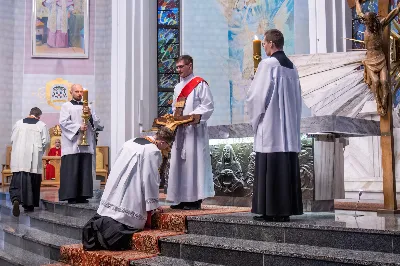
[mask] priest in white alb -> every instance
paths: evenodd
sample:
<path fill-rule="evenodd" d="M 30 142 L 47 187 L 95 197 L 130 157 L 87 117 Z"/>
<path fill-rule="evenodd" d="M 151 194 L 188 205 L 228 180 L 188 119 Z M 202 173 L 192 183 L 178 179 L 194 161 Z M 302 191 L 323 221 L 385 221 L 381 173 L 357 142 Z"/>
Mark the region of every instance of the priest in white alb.
<path fill-rule="evenodd" d="M 133 233 L 137 232 L 145 227 L 151 228 L 151 215 L 159 206 L 159 187 L 160 181 L 159 170 L 162 160 L 161 150 L 168 149 L 174 139 L 174 133 L 166 128 L 161 128 L 154 137 L 135 138 L 125 142 L 119 153 L 111 171 L 104 190 L 97 213 L 93 218 L 89 220 L 83 229 L 82 242 L 85 250 L 122 250 L 131 249 L 130 245 Z"/>
<path fill-rule="evenodd" d="M 252 212 L 261 216 L 254 216 L 254 220 L 284 222 L 290 220 L 290 215 L 299 215 L 303 213 L 299 163 L 298 154 L 300 150 L 300 126 L 302 103 L 300 83 L 298 73 L 296 68 L 283 51 L 284 41 L 284 35 L 278 30 L 274 29 L 267 31 L 264 35 L 263 45 L 268 58 L 261 61 L 247 96 L 247 104 L 248 112 L 255 135 L 254 140 L 254 149 L 256 153 L 255 164 L 255 176 L 253 192 Z"/>
<path fill-rule="evenodd" d="M 62 143 L 63 145 L 61 161 L 60 177 L 59 200 L 63 201 L 67 200 L 71 204 L 88 202 L 87 199 L 93 197 L 92 157 L 95 151 L 94 142 L 96 128 L 99 126 L 100 120 L 96 115 L 93 109 L 88 106 L 85 107 L 90 116 L 89 123 L 85 125 L 82 118 L 83 110 L 83 102 L 81 101 L 83 96 L 83 87 L 79 84 L 75 84 L 71 86 L 72 100 L 63 104 L 61 109 L 59 121 L 62 132 Z M 86 131 L 86 136 L 89 146 L 80 146 L 81 138 L 84 131 Z"/>
<path fill-rule="evenodd" d="M 213 99 L 210 88 L 205 80 L 193 74 L 193 60 L 191 56 L 187 55 L 182 55 L 176 61 L 176 68 L 182 80 L 176 85 L 174 91 L 173 112 L 177 112 L 176 104 L 179 99 L 186 99 L 183 109 L 182 115 L 187 115 L 198 114 L 202 116 L 199 124 L 191 124 L 178 127 L 176 134 L 176 138 L 171 151 L 170 167 L 168 177 L 167 200 L 176 203 L 170 207 L 176 209 L 200 209 L 202 200 L 215 195 L 214 188 L 207 125 L 207 121 L 213 113 L 214 107 Z"/>
<path fill-rule="evenodd" d="M 42 163 L 42 157 L 45 150 L 49 143 L 49 133 L 46 124 L 40 121 L 40 117 L 43 113 L 38 107 L 32 108 L 28 117 L 17 121 L 12 130 L 11 142 L 12 146 L 11 159 L 10 167 L 13 174 L 9 189 L 10 197 L 13 207 L 12 213 L 15 217 L 20 215 L 19 205 L 21 204 L 26 212 L 34 211 L 34 207 L 39 207 L 40 195 L 40 189 L 43 170 Z"/>

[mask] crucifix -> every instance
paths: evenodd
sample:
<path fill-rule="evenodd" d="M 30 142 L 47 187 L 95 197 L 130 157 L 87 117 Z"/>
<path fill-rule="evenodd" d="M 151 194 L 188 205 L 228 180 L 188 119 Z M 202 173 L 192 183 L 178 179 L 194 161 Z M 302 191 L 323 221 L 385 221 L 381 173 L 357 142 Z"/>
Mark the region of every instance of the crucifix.
<path fill-rule="evenodd" d="M 390 24 L 400 11 L 400 4 L 394 9 L 390 11 L 391 5 L 391 0 L 378 0 L 378 14 L 371 12 L 363 13 L 361 7 L 360 0 L 348 0 L 348 3 L 351 8 L 355 7 L 359 18 L 365 25 L 364 41 L 367 54 L 363 63 L 365 72 L 364 76 L 364 80 L 369 86 L 371 90 L 374 94 L 377 105 L 377 110 L 380 116 L 381 145 L 382 157 L 383 181 L 384 203 L 384 209 L 379 211 L 382 213 L 398 213 L 396 195 L 395 165 L 394 154 L 393 121 L 392 112 L 392 101 L 393 97 L 391 79 L 391 74 L 395 73 L 390 68 L 390 39 L 391 33 L 390 28 Z M 395 53 L 399 50 L 395 48 Z M 398 88 L 398 83 L 394 85 Z"/>

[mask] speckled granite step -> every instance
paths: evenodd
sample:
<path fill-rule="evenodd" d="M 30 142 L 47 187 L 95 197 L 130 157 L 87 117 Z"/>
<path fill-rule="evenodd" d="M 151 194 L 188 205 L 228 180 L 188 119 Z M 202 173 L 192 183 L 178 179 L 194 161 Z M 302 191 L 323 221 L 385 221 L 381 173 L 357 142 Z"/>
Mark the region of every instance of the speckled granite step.
<path fill-rule="evenodd" d="M 59 235 L 80 240 L 81 238 L 81 230 L 88 220 L 90 216 L 81 215 L 81 217 L 74 217 L 66 216 L 37 208 L 36 207 L 34 212 L 26 213 L 24 212 L 21 206 L 21 214 L 19 218 L 14 218 L 15 221 L 26 219 L 30 221 L 25 223 L 30 225 L 31 227 L 39 229 L 49 233 L 53 233 Z M 12 217 L 12 206 L 9 201 L 1 200 L 0 203 L 1 213 L 8 216 Z"/>
<path fill-rule="evenodd" d="M 197 262 L 186 260 L 168 257 L 162 256 L 157 256 L 157 257 L 146 259 L 134 261 L 132 261 L 130 265 L 133 266 L 162 266 L 160 265 L 167 266 L 223 266 L 221 265 L 213 264 L 201 262 Z"/>
<path fill-rule="evenodd" d="M 80 243 L 80 241 L 62 236 L 54 234 L 49 233 L 41 230 L 36 229 L 20 224 L 2 224 L 4 235 L 4 243 L 12 245 L 30 252 L 35 253 L 46 258 L 56 261 L 58 261 L 60 257 L 60 250 L 61 246 L 75 244 Z"/>
<path fill-rule="evenodd" d="M 14 266 L 16 265 L 21 266 L 38 266 L 48 264 L 56 263 L 56 261 L 50 259 L 28 251 L 12 245 L 6 243 L 4 246 L 4 249 L 0 250 L 0 266 Z"/>
<path fill-rule="evenodd" d="M 332 248 L 281 243 L 277 243 L 249 240 L 219 237 L 196 235 L 188 234 L 160 240 L 161 250 L 161 255 L 171 257 L 196 261 L 233 266 L 254 265 L 323 265 L 400 265 L 400 255 L 387 253 L 364 251 L 356 251 Z"/>
<path fill-rule="evenodd" d="M 99 205 L 99 200 L 89 200 L 89 203 L 77 204 L 69 204 L 66 202 L 54 202 L 45 200 L 41 200 L 42 204 L 42 208 L 46 210 L 47 211 L 67 216 L 76 217 L 80 217 L 84 216 L 89 219 L 95 215 L 98 207 Z"/>
<path fill-rule="evenodd" d="M 352 215 L 346 214 L 325 213 L 319 214 L 309 214 L 291 218 L 291 222 L 286 223 L 260 222 L 253 220 L 253 214 L 247 213 L 234 213 L 236 214 L 218 215 L 192 216 L 187 218 L 188 228 L 188 233 L 194 234 L 252 240 L 326 247 L 355 250 L 360 250 L 393 253 L 400 254 L 400 231 L 398 227 L 400 223 L 400 217 L 393 216 L 389 217 L 365 216 L 356 218 Z"/>

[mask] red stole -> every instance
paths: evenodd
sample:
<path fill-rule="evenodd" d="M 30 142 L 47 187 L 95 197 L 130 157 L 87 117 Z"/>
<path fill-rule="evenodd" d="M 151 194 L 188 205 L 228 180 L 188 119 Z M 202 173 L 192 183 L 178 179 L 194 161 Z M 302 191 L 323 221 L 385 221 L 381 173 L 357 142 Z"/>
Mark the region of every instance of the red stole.
<path fill-rule="evenodd" d="M 205 80 L 200 77 L 195 77 L 189 82 L 188 82 L 182 90 L 180 94 L 177 99 L 178 102 L 181 98 L 185 98 L 186 99 L 194 89 L 195 88 L 201 83 L 199 82 L 206 82 Z"/>

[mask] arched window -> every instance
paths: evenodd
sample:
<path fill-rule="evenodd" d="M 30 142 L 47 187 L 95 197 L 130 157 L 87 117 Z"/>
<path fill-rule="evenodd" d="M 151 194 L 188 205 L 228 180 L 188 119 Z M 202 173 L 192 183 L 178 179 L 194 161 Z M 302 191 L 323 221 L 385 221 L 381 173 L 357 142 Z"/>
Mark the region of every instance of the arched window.
<path fill-rule="evenodd" d="M 174 86 L 179 82 L 179 76 L 176 71 L 175 64 L 175 59 L 179 57 L 180 51 L 180 27 L 181 23 L 180 18 L 180 0 L 158 0 L 158 47 L 158 51 L 157 55 L 158 61 L 158 116 L 161 116 L 171 111 L 171 105 L 173 97 Z"/>

